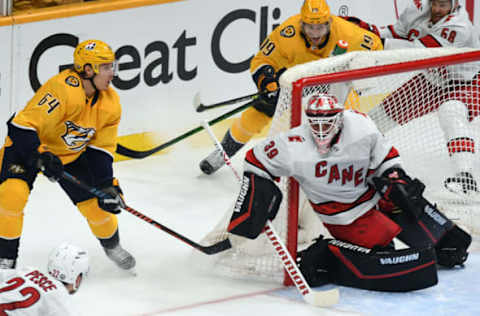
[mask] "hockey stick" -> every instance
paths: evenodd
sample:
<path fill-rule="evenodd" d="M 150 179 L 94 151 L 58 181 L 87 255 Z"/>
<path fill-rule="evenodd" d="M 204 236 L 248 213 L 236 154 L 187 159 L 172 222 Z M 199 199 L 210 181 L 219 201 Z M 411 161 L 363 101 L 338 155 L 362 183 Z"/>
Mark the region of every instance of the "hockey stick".
<path fill-rule="evenodd" d="M 208 255 L 215 254 L 231 248 L 232 247 L 230 241 L 226 239 L 212 245 L 208 246 L 203 246 L 191 240 L 180 234 L 161 224 L 147 216 L 132 208 L 126 205 L 123 209 L 139 218 L 148 223 L 162 230 L 192 247 Z M 110 197 L 110 195 L 81 181 L 72 175 L 64 171 L 62 177 L 62 178 L 71 183 L 74 184 L 90 193 L 96 197 L 101 198 Z"/>
<path fill-rule="evenodd" d="M 324 307 L 333 306 L 339 302 L 339 291 L 337 288 L 324 291 L 313 291 L 306 281 L 291 255 L 274 228 L 271 221 L 267 220 L 264 230 L 267 238 L 270 242 L 276 253 L 297 289 L 303 297 L 306 302 L 315 306 Z M 240 176 L 231 163 L 230 159 L 206 122 L 205 123 L 205 128 L 210 136 L 215 145 L 222 153 L 225 162 L 233 172 L 237 180 L 241 183 L 242 181 Z"/>
<path fill-rule="evenodd" d="M 252 101 L 257 99 L 261 96 L 272 92 L 270 91 L 266 91 L 262 92 L 259 92 L 252 94 L 232 99 L 208 105 L 206 105 L 201 102 L 200 93 L 198 92 L 195 94 L 193 103 L 195 111 L 198 112 L 202 112 L 206 110 L 212 109 L 229 105 L 235 104 L 240 102 L 252 100 Z"/>
<path fill-rule="evenodd" d="M 137 159 L 141 159 L 152 155 L 178 142 L 203 130 L 203 126 L 199 126 L 184 133 L 170 140 L 165 143 L 155 147 L 149 150 L 143 151 L 138 151 L 131 149 L 125 147 L 120 144 L 117 144 L 116 153 L 131 158 Z M 215 124 L 253 105 L 254 101 L 250 102 L 242 105 L 224 114 L 213 119 L 208 122 L 211 125 Z"/>

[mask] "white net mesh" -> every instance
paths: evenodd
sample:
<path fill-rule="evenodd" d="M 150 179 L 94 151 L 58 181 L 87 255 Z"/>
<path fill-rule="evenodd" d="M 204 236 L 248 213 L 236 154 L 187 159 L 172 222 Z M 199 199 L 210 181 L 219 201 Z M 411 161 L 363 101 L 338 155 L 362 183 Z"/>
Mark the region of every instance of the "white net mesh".
<path fill-rule="evenodd" d="M 475 152 L 474 143 L 480 136 L 479 120 L 475 120 L 480 104 L 479 92 L 480 86 L 474 78 L 480 70 L 479 63 L 463 63 L 455 65 L 438 66 L 427 59 L 472 51 L 467 49 L 417 49 L 371 52 L 354 52 L 293 67 L 283 74 L 280 81 L 281 91 L 276 111 L 270 130 L 271 135 L 290 129 L 293 121 L 296 126 L 301 120 L 300 102 L 293 97 L 299 79 L 316 76 L 320 76 L 306 85 L 300 87 L 301 99 L 315 93 L 328 91 L 349 107 L 369 113 L 381 131 L 391 140 L 402 156 L 406 170 L 413 177 L 417 177 L 426 184 L 425 195 L 451 218 L 475 234 L 480 233 L 480 221 L 475 209 L 480 206 L 480 198 L 475 190 L 465 190 L 465 185 L 473 183 L 480 173 L 479 161 Z M 232 249 L 208 258 L 212 271 L 235 278 L 248 278 L 284 281 L 284 275 L 281 263 L 275 256 L 267 240 L 262 236 L 253 241 L 229 235 L 226 230 L 231 214 L 230 210 L 210 234 L 202 240 L 202 244 L 210 244 L 229 237 L 235 245 Z M 284 194 L 284 199 L 274 223 L 275 228 L 286 242 L 287 235 L 298 240 L 300 248 L 325 231 L 316 216 L 307 205 L 300 191 L 299 233 L 294 226 L 288 233 L 288 212 L 296 212 L 289 191 L 289 180 L 283 179 L 279 186 Z M 392 74 L 365 78 L 362 74 L 378 72 L 370 67 L 387 65 L 415 61 L 419 64 L 421 60 L 427 60 L 425 68 L 401 73 L 403 64 Z M 335 83 L 323 83 L 327 74 L 338 74 L 343 72 L 343 78 Z M 455 179 L 448 183 L 459 191 L 454 193 L 445 186 L 448 179 Z M 446 106 L 440 106 L 449 100 L 460 101 Z M 468 178 L 466 171 L 472 178 Z"/>

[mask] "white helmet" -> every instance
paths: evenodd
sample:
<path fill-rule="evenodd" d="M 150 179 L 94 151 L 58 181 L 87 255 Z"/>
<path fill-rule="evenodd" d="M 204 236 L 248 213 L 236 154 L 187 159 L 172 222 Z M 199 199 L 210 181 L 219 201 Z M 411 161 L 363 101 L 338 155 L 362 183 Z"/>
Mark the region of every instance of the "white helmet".
<path fill-rule="evenodd" d="M 343 125 L 343 118 L 344 108 L 343 104 L 339 104 L 335 96 L 325 94 L 316 94 L 309 97 L 304 105 L 305 113 L 307 117 L 311 131 L 318 148 L 318 151 L 322 154 L 326 154 L 330 148 L 332 140 L 338 133 L 341 129 Z"/>
<path fill-rule="evenodd" d="M 451 4 L 451 9 L 450 13 L 454 12 L 458 7 L 459 5 L 459 1 L 457 0 L 449 0 L 449 1 Z M 429 4 L 431 4 L 432 0 L 428 0 Z"/>
<path fill-rule="evenodd" d="M 76 246 L 64 242 L 56 248 L 50 253 L 48 264 L 48 273 L 63 283 L 72 284 L 75 290 L 77 289 L 76 280 L 81 273 L 84 278 L 88 274 L 89 268 L 89 260 L 87 252 Z"/>

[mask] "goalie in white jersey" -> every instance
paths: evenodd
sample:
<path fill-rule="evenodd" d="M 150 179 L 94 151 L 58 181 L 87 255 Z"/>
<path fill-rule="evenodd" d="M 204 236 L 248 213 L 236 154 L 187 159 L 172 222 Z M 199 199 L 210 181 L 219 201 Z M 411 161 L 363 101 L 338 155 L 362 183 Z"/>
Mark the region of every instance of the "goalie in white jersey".
<path fill-rule="evenodd" d="M 48 275 L 35 268 L 24 267 L 15 269 L 0 269 L 0 315 L 35 316 L 65 316 L 74 315 L 69 303 L 69 294 L 75 293 L 80 286 L 84 277 L 88 274 L 89 268 L 89 262 L 87 253 L 83 250 L 67 243 L 63 243 L 53 250 L 49 257 L 48 268 Z"/>
<path fill-rule="evenodd" d="M 294 177 L 334 240 L 320 239 L 300 255 L 300 267 L 308 282 L 315 286 L 328 282 L 373 290 L 396 291 L 410 291 L 431 286 L 437 283 L 436 263 L 449 267 L 463 264 L 467 257 L 467 250 L 472 238 L 456 226 L 422 196 L 424 186 L 418 179 L 412 180 L 403 170 L 398 152 L 379 131 L 368 115 L 345 109 L 334 96 L 319 93 L 303 100 L 308 123 L 281 134 L 266 139 L 247 152 L 242 186 L 228 230 L 232 233 L 255 239 L 261 231 L 267 218 L 274 219 L 282 194 L 273 181 L 282 176 Z M 394 251 L 392 241 L 396 236 L 412 248 Z M 393 264 L 384 264 L 380 262 L 396 262 Z"/>
<path fill-rule="evenodd" d="M 386 129 L 382 129 L 384 133 L 396 126 L 405 124 L 414 119 L 437 110 L 440 124 L 445 136 L 447 149 L 456 173 L 445 179 L 445 187 L 452 192 L 470 195 L 479 191 L 473 170 L 473 166 L 476 159 L 475 140 L 472 130 L 471 122 L 477 119 L 479 115 L 480 99 L 480 85 L 479 76 L 480 66 L 476 64 L 471 64 L 465 67 L 446 67 L 442 76 L 458 79 L 456 81 L 444 82 L 439 85 L 440 80 L 431 73 L 427 74 L 421 73 L 408 81 L 386 98 L 381 105 L 377 107 L 368 114 L 376 121 L 381 120 L 386 116 L 394 122 Z M 403 11 L 395 24 L 378 28 L 355 17 L 346 17 L 346 19 L 368 30 L 372 31 L 382 38 L 385 49 L 392 49 L 420 47 L 432 48 L 445 47 L 470 48 L 480 49 L 480 38 L 469 18 L 468 14 L 464 8 L 460 6 L 458 0 L 411 0 L 410 5 Z M 405 110 L 399 111 L 400 106 Z"/>

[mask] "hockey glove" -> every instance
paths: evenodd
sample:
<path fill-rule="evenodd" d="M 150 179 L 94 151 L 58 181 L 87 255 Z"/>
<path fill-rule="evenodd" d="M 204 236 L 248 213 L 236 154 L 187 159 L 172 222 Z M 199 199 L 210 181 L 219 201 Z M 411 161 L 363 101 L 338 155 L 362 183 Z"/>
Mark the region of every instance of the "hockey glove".
<path fill-rule="evenodd" d="M 108 197 L 98 198 L 98 203 L 99 207 L 105 211 L 115 214 L 119 214 L 122 209 L 126 207 L 123 197 L 123 193 L 116 178 L 113 178 L 112 182 L 106 182 L 106 184 L 99 187 L 103 192 L 108 194 Z"/>
<path fill-rule="evenodd" d="M 279 89 L 278 78 L 286 69 L 282 69 L 277 74 L 272 66 L 268 65 L 260 68 L 253 76 L 256 83 L 259 91 L 264 93 L 261 94 L 258 100 L 259 101 L 254 104 L 254 108 L 270 117 L 274 115 L 279 95 Z"/>
<path fill-rule="evenodd" d="M 356 17 L 350 16 L 342 16 L 344 19 L 355 24 L 364 29 L 373 33 L 379 37 L 380 38 L 381 37 L 378 28 L 374 24 L 370 24 Z"/>
<path fill-rule="evenodd" d="M 50 181 L 55 182 L 61 179 L 63 174 L 64 168 L 62 163 L 60 159 L 54 154 L 48 151 L 42 151 L 44 152 L 39 152 L 36 158 L 35 166 L 43 172 L 43 173 Z M 40 147 L 38 151 L 41 151 Z"/>
<path fill-rule="evenodd" d="M 422 199 L 422 195 L 425 188 L 425 185 L 417 179 L 412 180 L 401 168 L 394 167 L 386 170 L 381 177 L 374 177 L 373 181 L 377 190 L 383 197 L 386 201 L 390 201 L 403 210 L 413 214 L 417 219 L 420 214 L 421 210 L 418 209 L 418 200 Z"/>

